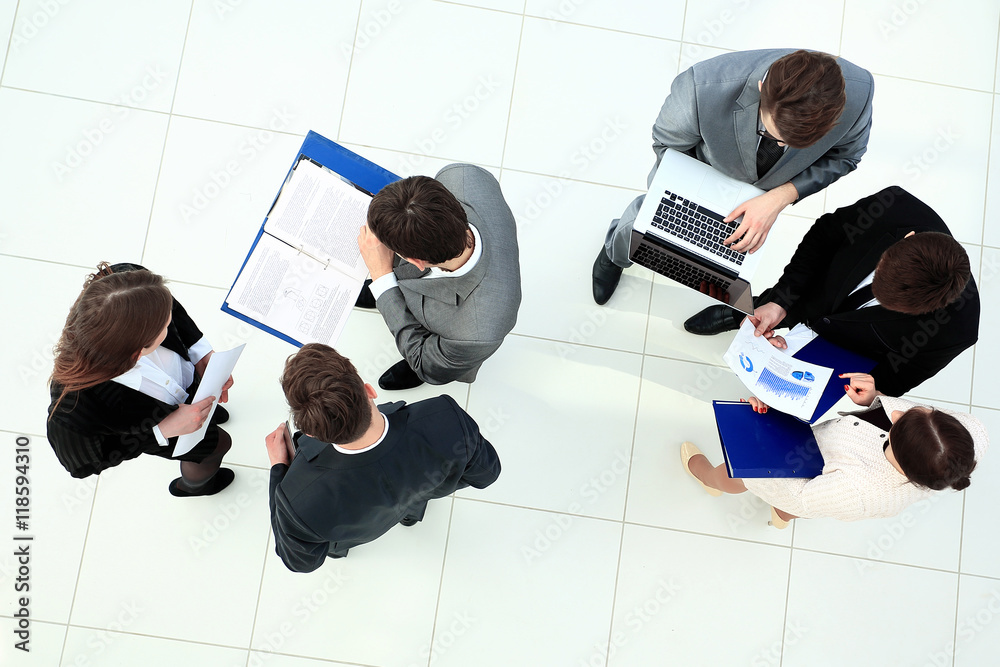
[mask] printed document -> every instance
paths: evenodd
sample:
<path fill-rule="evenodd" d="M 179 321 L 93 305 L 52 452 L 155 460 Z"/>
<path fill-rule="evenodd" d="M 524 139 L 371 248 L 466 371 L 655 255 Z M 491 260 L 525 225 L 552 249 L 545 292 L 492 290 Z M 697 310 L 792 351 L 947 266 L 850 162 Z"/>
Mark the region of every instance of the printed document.
<path fill-rule="evenodd" d="M 787 351 L 775 348 L 765 337 L 754 337 L 754 326 L 747 318 L 723 358 L 750 391 L 770 407 L 807 421 L 811 418 L 833 372 L 831 368 L 800 361 L 792 357 Z"/>

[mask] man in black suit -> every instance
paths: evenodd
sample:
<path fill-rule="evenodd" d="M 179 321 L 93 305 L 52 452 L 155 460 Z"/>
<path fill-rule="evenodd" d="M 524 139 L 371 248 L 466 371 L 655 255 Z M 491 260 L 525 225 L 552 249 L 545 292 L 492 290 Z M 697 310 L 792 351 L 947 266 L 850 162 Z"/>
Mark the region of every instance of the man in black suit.
<path fill-rule="evenodd" d="M 978 339 L 980 301 L 967 254 L 934 210 L 898 186 L 891 187 L 818 219 L 801 242 L 777 284 L 755 300 L 755 334 L 767 337 L 779 348 L 787 345 L 773 329 L 803 324 L 832 343 L 872 358 L 877 364 L 871 374 L 881 393 L 898 397 L 934 375 Z M 691 318 L 683 325 L 691 334 L 710 335 L 738 328 L 743 315 L 725 306 L 711 306 Z"/>
<path fill-rule="evenodd" d="M 476 422 L 447 394 L 408 405 L 400 402 L 375 406 L 376 391 L 362 380 L 351 362 L 326 345 L 309 343 L 286 361 L 281 383 L 297 426 L 303 430 L 289 442 L 284 423 L 265 439 L 271 464 L 269 500 L 277 553 L 290 571 L 309 572 L 321 566 L 326 557 L 345 557 L 350 548 L 374 540 L 398 523 L 409 527 L 422 520 L 428 499 L 444 497 L 463 487 L 485 488 L 498 478 L 501 464 L 492 445 L 481 435 Z"/>

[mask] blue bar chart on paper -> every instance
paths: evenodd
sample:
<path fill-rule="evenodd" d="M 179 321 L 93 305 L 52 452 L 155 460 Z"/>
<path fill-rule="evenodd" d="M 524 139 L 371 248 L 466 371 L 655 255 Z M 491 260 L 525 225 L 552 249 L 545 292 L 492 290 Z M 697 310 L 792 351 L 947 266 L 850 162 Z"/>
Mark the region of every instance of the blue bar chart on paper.
<path fill-rule="evenodd" d="M 781 377 L 772 372 L 769 368 L 765 367 L 762 370 L 755 384 L 755 386 L 760 388 L 770 393 L 771 395 L 789 399 L 794 401 L 805 399 L 809 394 L 811 386 L 801 385 Z"/>

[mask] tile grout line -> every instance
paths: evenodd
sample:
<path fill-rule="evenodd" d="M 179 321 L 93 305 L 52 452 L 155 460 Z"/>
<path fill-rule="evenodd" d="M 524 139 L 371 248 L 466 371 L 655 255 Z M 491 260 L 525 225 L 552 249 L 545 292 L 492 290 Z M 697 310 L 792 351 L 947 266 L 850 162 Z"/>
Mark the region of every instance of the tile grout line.
<path fill-rule="evenodd" d="M 258 616 L 260 608 L 262 592 L 265 578 L 267 558 L 270 551 L 272 531 L 268 530 L 268 539 L 265 541 L 264 556 L 262 560 L 260 580 L 255 608 L 249 635 L 247 642 L 247 658 L 246 667 L 250 667 L 250 658 L 253 651 L 253 638 L 255 633 Z"/>
<path fill-rule="evenodd" d="M 954 661 L 957 654 L 958 639 L 957 637 L 959 621 L 959 608 L 961 596 L 962 562 L 962 557 L 964 537 L 965 512 L 967 501 L 967 492 L 963 490 L 962 513 L 962 519 L 960 525 L 960 530 L 958 544 L 959 548 L 958 561 L 958 567 L 956 591 L 955 625 L 952 646 L 955 650 L 952 657 L 952 665 L 954 666 Z"/>
<path fill-rule="evenodd" d="M 622 556 L 624 548 L 624 533 L 626 522 L 631 475 L 635 452 L 638 418 L 641 405 L 646 343 L 648 339 L 652 294 L 654 285 L 651 281 L 650 292 L 647 303 L 647 319 L 643 343 L 643 350 L 640 356 L 640 365 L 633 423 L 629 463 L 624 492 L 624 500 L 620 524 L 619 549 L 616 567 L 616 573 L 611 604 L 611 612 L 609 618 L 608 639 L 607 644 L 608 648 L 605 657 L 605 666 L 610 662 L 612 640 L 614 628 L 614 612 L 616 604 L 620 577 Z"/>
<path fill-rule="evenodd" d="M 455 505 L 458 498 L 452 494 L 447 531 L 444 543 L 444 551 L 442 555 L 441 573 L 439 579 L 439 587 L 436 599 L 434 617 L 429 639 L 430 648 L 428 652 L 428 658 L 427 665 L 430 666 L 434 656 L 434 639 L 437 626 L 446 567 L 448 548 L 450 540 L 450 533 L 453 522 L 453 518 Z"/>
<path fill-rule="evenodd" d="M 356 23 L 354 37 L 352 43 L 351 55 L 348 64 L 348 69 L 347 76 L 345 80 L 343 101 L 342 103 L 336 138 L 338 142 L 342 141 L 341 136 L 345 113 L 351 75 L 353 68 L 353 59 L 358 47 L 357 46 L 358 35 L 360 31 L 360 27 L 361 19 L 364 7 L 364 0 L 360 0 L 358 7 L 358 17 Z"/>
<path fill-rule="evenodd" d="M 159 186 L 169 138 L 169 132 L 173 118 L 173 112 L 180 83 L 180 77 L 194 10 L 194 0 L 191 0 L 191 4 L 183 42 L 180 51 L 171 103 L 166 125 L 156 179 L 154 183 L 153 194 L 150 203 L 146 230 L 140 255 L 140 262 L 145 263 L 145 254 L 149 241 Z"/>
<path fill-rule="evenodd" d="M 506 147 L 509 135 L 516 84 L 518 69 L 520 61 L 520 52 L 523 41 L 523 35 L 526 19 L 522 11 L 517 46 L 511 86 L 511 93 L 508 105 L 507 120 L 505 128 L 503 145 L 501 150 L 500 163 L 498 168 L 500 172 L 499 176 L 502 177 L 503 167 L 506 154 Z"/>
<path fill-rule="evenodd" d="M 779 663 L 778 667 L 782 667 L 784 659 L 785 642 L 785 638 L 787 634 L 787 620 L 790 595 L 792 583 L 792 571 L 795 549 L 792 545 L 789 551 L 788 570 L 788 574 L 786 582 L 786 593 L 781 632 L 781 650 L 779 656 Z M 794 534 L 795 524 L 793 523 L 792 528 L 792 532 L 790 545 L 794 543 Z"/>
<path fill-rule="evenodd" d="M 92 522 L 97 502 L 97 496 L 101 476 L 97 475 L 92 497 L 91 508 L 88 518 L 83 545 L 80 556 L 76 581 L 73 588 L 73 596 L 71 600 L 70 609 L 66 624 L 67 630 L 60 656 L 59 664 L 62 664 L 65 653 L 68 637 L 76 601 L 84 562 L 85 562 L 87 544 L 89 540 L 89 532 Z"/>
<path fill-rule="evenodd" d="M 6 67 L 10 60 L 10 54 L 16 27 L 19 7 L 20 9 L 20 0 L 15 3 L 11 28 L 7 43 L 7 48 L 5 52 L 3 69 L 0 73 L 0 84 L 1 86 L 6 72 Z"/>

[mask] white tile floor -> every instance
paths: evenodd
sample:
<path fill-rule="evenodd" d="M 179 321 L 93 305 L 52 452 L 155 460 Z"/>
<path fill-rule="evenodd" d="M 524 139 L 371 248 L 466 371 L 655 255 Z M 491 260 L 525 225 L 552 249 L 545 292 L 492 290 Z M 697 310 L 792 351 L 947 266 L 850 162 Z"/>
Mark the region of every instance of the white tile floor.
<path fill-rule="evenodd" d="M 0 0 L 0 67 L 0 259 L 2 328 L 0 406 L 0 507 L 11 509 L 15 438 L 31 438 L 34 553 L 31 569 L 32 653 L 13 649 L 16 565 L 11 541 L 0 547 L 0 664 L 21 666 L 463 666 L 995 665 L 1000 651 L 1000 541 L 995 517 L 1000 501 L 1000 454 L 986 458 L 969 491 L 915 506 L 896 519 L 852 524 L 804 520 L 783 533 L 768 527 L 764 504 L 749 496 L 709 499 L 684 475 L 677 461 L 677 443 L 691 439 L 719 458 L 709 400 L 743 394 L 720 360 L 728 339 L 697 339 L 682 332 L 682 319 L 705 304 L 701 297 L 637 268 L 627 272 L 615 300 L 601 309 L 590 298 L 590 266 L 607 224 L 643 186 L 650 165 L 649 128 L 675 73 L 692 62 L 733 49 L 800 45 L 841 54 L 876 74 L 875 120 L 870 147 L 858 171 L 788 212 L 768 244 L 760 281 L 773 280 L 814 216 L 896 182 L 940 210 L 973 256 L 984 298 L 982 343 L 913 394 L 973 412 L 1000 434 L 1000 311 L 994 305 L 1000 292 L 1000 74 L 997 63 L 1000 6 L 994 0 L 930 3 L 907 0 L 704 0 L 489 0 L 458 2 L 427 0 L 160 0 L 152 4 L 115 0 Z M 289 574 L 274 554 L 268 519 L 264 436 L 285 414 L 276 376 L 290 347 L 219 312 L 218 307 L 304 133 L 313 128 L 402 175 L 433 172 L 448 161 L 478 162 L 498 176 L 519 223 L 525 296 L 516 330 L 474 384 L 420 389 L 397 396 L 413 401 L 446 390 L 476 417 L 501 454 L 505 471 L 496 486 L 432 503 L 423 525 L 394 531 L 309 575 Z M 139 261 L 172 279 L 172 288 L 220 349 L 248 341 L 232 398 L 235 486 L 214 498 L 178 502 L 165 492 L 175 466 L 144 458 L 86 480 L 72 480 L 51 456 L 43 435 L 52 346 L 88 267 L 104 260 Z M 399 357 L 379 315 L 356 311 L 339 345 L 370 382 Z"/>

